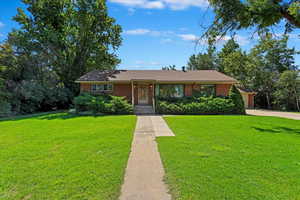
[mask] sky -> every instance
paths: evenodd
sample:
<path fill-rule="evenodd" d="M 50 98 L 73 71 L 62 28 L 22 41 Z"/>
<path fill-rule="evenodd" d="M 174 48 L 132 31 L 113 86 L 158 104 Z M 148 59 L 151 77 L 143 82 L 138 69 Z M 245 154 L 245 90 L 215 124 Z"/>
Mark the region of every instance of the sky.
<path fill-rule="evenodd" d="M 117 69 L 133 69 L 137 70 L 154 69 L 160 69 L 165 66 L 172 65 L 176 65 L 178 69 L 187 65 L 188 59 L 191 55 L 205 51 L 206 47 L 205 42 L 196 42 L 205 30 L 210 24 L 214 15 L 206 0 L 107 0 L 108 11 L 110 16 L 116 18 L 116 23 L 122 26 L 123 31 L 122 35 L 123 41 L 122 45 L 117 52 L 122 62 Z M 18 28 L 18 24 L 11 19 L 16 15 L 18 7 L 25 8 L 20 0 L 0 0 L 0 41 L 4 41 L 8 33 L 14 28 Z M 257 38 L 252 34 L 254 30 L 244 30 L 236 33 L 235 39 L 246 52 L 257 42 Z M 300 31 L 291 32 L 289 43 L 289 47 L 294 47 L 300 52 L 300 41 L 299 37 Z M 226 36 L 219 41 L 218 48 L 221 48 L 224 43 L 231 37 Z M 274 31 L 279 34 L 284 32 L 283 25 L 279 25 Z M 296 56 L 296 63 L 300 66 L 300 56 Z"/>

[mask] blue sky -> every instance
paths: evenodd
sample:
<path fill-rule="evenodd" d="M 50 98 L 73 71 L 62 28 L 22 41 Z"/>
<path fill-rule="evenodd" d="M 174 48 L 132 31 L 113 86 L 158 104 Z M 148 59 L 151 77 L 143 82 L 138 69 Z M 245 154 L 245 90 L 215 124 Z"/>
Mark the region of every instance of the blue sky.
<path fill-rule="evenodd" d="M 213 18 L 213 13 L 208 7 L 207 0 L 108 0 L 108 7 L 110 16 L 114 17 L 123 29 L 122 38 L 123 36 L 123 43 L 118 52 L 122 62 L 118 67 L 120 69 L 160 69 L 164 66 L 175 64 L 179 68 L 186 64 L 190 55 L 203 51 L 206 47 L 205 42 L 201 42 L 196 46 L 195 41 L 203 32 L 203 27 L 208 26 Z M 16 13 L 17 7 L 23 7 L 21 0 L 0 0 L 1 13 L 0 18 L 0 41 L 4 40 L 10 31 L 19 26 L 11 19 Z M 248 50 L 256 43 L 256 39 L 252 37 L 252 31 L 249 30 L 237 32 L 236 39 L 244 50 Z M 290 47 L 294 47 L 300 51 L 300 46 L 299 31 L 291 33 L 289 44 Z M 278 26 L 275 30 L 276 33 L 283 33 L 283 26 Z M 220 41 L 219 48 L 229 37 L 227 36 Z M 300 66 L 300 56 L 296 56 L 296 62 Z"/>

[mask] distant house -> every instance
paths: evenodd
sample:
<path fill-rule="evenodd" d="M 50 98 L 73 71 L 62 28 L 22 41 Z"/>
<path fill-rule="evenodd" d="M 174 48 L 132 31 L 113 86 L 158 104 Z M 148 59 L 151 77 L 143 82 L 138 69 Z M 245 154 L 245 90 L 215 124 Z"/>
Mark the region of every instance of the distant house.
<path fill-rule="evenodd" d="M 179 98 L 192 96 L 196 93 L 201 93 L 208 96 L 212 95 L 217 96 L 228 96 L 231 85 L 238 83 L 235 79 L 219 72 L 214 70 L 199 70 L 195 71 L 175 70 L 107 70 L 103 71 L 99 70 L 94 70 L 79 78 L 76 82 L 80 84 L 80 88 L 81 92 L 86 92 L 94 94 L 98 94 L 105 93 L 124 97 L 135 106 L 149 106 L 154 107 L 155 103 L 155 96 L 169 96 Z M 254 105 L 254 97 L 253 92 L 241 91 L 247 108 L 252 108 Z"/>

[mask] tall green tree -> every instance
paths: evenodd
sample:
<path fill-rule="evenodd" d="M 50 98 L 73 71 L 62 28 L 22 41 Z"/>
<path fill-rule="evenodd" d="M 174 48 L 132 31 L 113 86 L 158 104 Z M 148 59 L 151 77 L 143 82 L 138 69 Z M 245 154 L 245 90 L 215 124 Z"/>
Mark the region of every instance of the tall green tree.
<path fill-rule="evenodd" d="M 253 80 L 251 79 L 250 72 L 251 68 L 250 70 L 248 63 L 249 63 L 249 59 L 247 53 L 242 51 L 243 50 L 239 49 L 237 50 L 232 52 L 225 56 L 220 59 L 220 65 L 224 71 L 224 73 L 237 79 L 241 85 L 245 88 L 247 88 L 251 87 L 251 83 Z"/>
<path fill-rule="evenodd" d="M 214 11 L 215 15 L 213 23 L 209 29 L 208 33 L 212 31 L 218 33 L 218 35 L 224 35 L 228 32 L 236 30 L 244 29 L 253 27 L 260 30 L 276 25 L 283 21 L 285 22 L 286 31 L 290 31 L 296 28 L 296 29 L 300 28 L 300 2 L 297 0 L 231 0 L 209 0 L 209 2 Z"/>
<path fill-rule="evenodd" d="M 287 47 L 287 38 L 285 35 L 283 38 L 279 39 L 274 38 L 271 34 L 266 34 L 260 38 L 259 43 L 255 47 L 251 49 L 249 56 L 250 61 L 248 63 L 249 76 L 254 78 L 252 80 L 253 84 L 253 88 L 261 94 L 258 94 L 266 98 L 267 106 L 268 108 L 272 108 L 272 104 L 274 97 L 274 93 L 276 90 L 276 83 L 279 78 L 281 73 L 287 70 L 295 70 L 298 68 L 294 63 L 294 56 L 297 52 L 292 48 Z"/>
<path fill-rule="evenodd" d="M 208 45 L 207 52 L 203 53 L 200 53 L 196 55 L 195 54 L 190 57 L 187 66 L 188 70 L 208 70 L 217 69 L 217 62 L 216 47 L 212 44 L 214 43 L 211 43 Z"/>
<path fill-rule="evenodd" d="M 238 51 L 240 48 L 239 44 L 234 40 L 234 37 L 233 37 L 227 41 L 220 51 L 217 56 L 218 56 L 218 71 L 223 72 L 224 74 L 226 65 L 224 62 L 227 57 L 232 53 Z"/>
<path fill-rule="evenodd" d="M 294 71 L 286 71 L 281 74 L 279 79 L 276 85 L 277 86 L 277 90 L 274 95 L 275 97 L 275 103 L 280 109 L 289 110 L 296 110 L 300 111 L 300 80 L 298 79 L 299 73 L 300 72 Z"/>
<path fill-rule="evenodd" d="M 28 13 L 19 8 L 18 13 L 14 18 L 20 25 L 20 29 L 11 33 L 10 36 L 14 41 L 19 41 L 18 46 L 19 49 L 27 49 L 29 44 L 33 48 L 31 53 L 43 57 L 42 64 L 54 70 L 65 86 L 74 92 L 78 91 L 74 81 L 83 74 L 92 69 L 98 69 L 113 68 L 120 62 L 115 52 L 121 43 L 121 27 L 115 23 L 114 19 L 108 16 L 106 4 L 106 0 L 34 0 L 22 0 L 27 8 Z M 23 44 L 20 40 L 24 40 Z"/>

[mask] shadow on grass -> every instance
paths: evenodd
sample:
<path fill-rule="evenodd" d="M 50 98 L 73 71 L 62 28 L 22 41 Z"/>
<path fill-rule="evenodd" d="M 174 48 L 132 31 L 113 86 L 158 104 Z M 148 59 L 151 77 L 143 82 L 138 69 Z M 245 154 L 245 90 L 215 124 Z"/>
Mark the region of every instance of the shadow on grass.
<path fill-rule="evenodd" d="M 260 132 L 271 133 L 278 134 L 276 133 L 281 133 L 296 134 L 300 134 L 300 129 L 295 128 L 281 127 L 275 127 L 271 129 L 267 128 L 253 127 L 252 128 Z"/>
<path fill-rule="evenodd" d="M 65 120 L 72 119 L 80 117 L 94 117 L 96 118 L 101 117 L 105 117 L 110 115 L 105 115 L 101 114 L 103 115 L 98 114 L 100 115 L 84 114 L 79 114 L 63 113 L 59 113 L 57 114 L 52 114 L 38 117 L 38 119 L 45 120 L 53 120 L 60 119 Z"/>
<path fill-rule="evenodd" d="M 47 120 L 64 119 L 62 120 L 73 119 L 79 117 L 100 117 L 109 116 L 107 115 L 88 115 L 74 114 L 68 113 L 64 111 L 56 111 L 54 112 L 38 113 L 34 114 L 17 116 L 8 117 L 4 118 L 0 118 L 0 122 L 11 121 L 16 121 L 30 119 Z"/>

